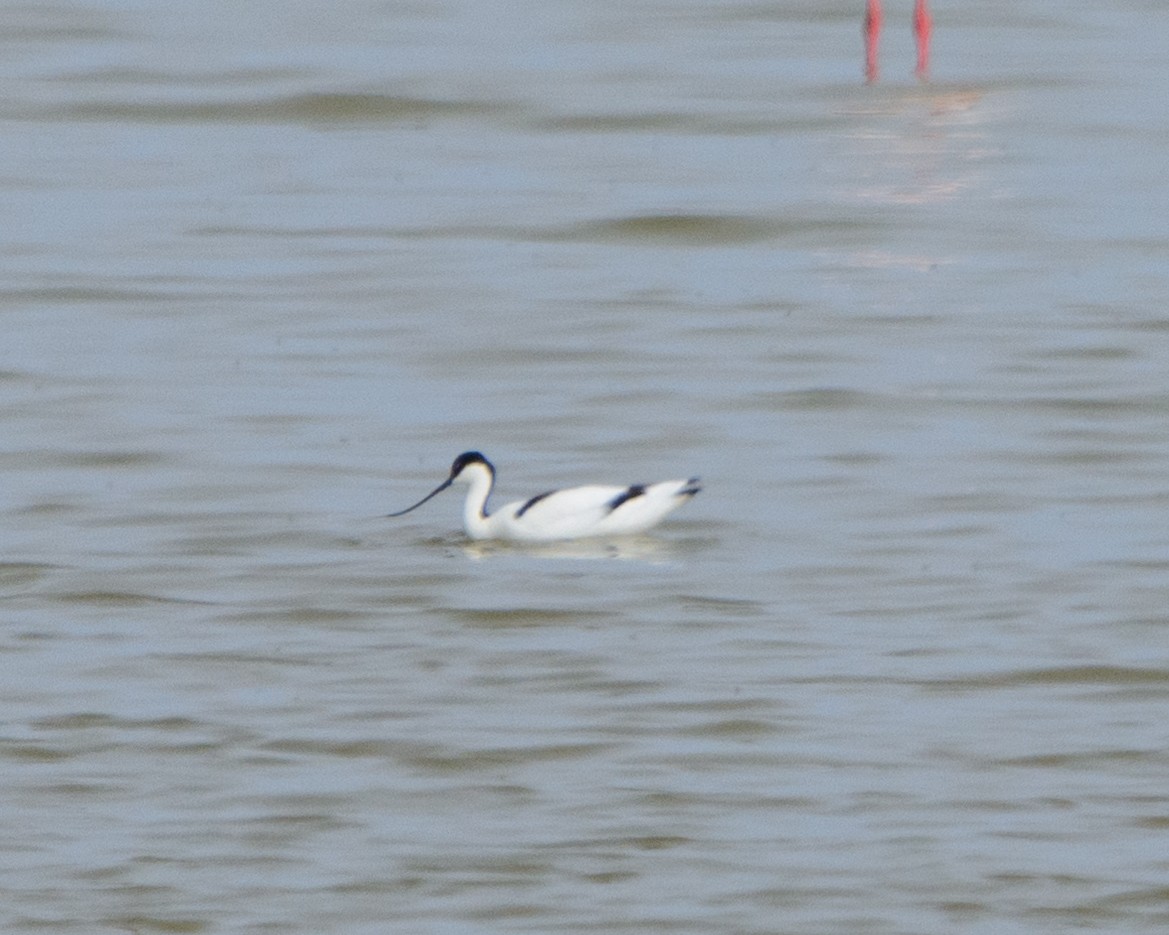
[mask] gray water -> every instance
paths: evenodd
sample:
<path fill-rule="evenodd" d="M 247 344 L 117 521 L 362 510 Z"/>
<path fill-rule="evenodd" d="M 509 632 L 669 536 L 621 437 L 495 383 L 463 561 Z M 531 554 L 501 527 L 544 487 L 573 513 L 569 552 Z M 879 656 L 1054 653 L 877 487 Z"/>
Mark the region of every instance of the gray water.
<path fill-rule="evenodd" d="M 0 5 L 0 328 L 0 928 L 9 933 L 870 933 L 1163 932 L 1169 921 L 1169 192 L 1166 180 L 1169 8 L 1157 2 L 936 4 L 932 79 L 915 82 L 908 0 L 887 2 L 879 83 L 862 82 L 861 3 L 169 3 L 67 1 Z M 625 483 L 701 473 L 707 489 L 650 536 L 531 549 L 465 542 L 453 491 L 398 521 L 383 518 L 429 491 L 468 447 L 493 457 L 504 500 L 575 482 Z"/>

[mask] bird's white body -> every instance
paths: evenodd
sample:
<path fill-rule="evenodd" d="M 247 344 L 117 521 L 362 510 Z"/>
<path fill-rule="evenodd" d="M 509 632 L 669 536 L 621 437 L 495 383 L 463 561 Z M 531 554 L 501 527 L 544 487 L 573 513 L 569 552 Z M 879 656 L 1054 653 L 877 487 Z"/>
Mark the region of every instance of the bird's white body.
<path fill-rule="evenodd" d="M 630 535 L 648 530 L 701 490 L 697 478 L 667 481 L 647 485 L 613 486 L 591 485 L 552 491 L 524 500 L 511 502 L 491 513 L 487 513 L 487 501 L 494 484 L 494 467 L 479 452 L 467 452 L 455 460 L 448 480 L 417 504 L 392 516 L 403 515 L 454 483 L 469 484 L 463 512 L 464 531 L 472 540 L 501 539 L 520 542 L 547 542 L 589 537 Z"/>

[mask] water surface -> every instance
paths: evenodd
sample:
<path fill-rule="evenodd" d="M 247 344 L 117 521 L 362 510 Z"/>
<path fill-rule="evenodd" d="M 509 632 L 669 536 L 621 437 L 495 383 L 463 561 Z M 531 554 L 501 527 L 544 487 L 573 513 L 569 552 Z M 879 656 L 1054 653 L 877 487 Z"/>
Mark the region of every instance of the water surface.
<path fill-rule="evenodd" d="M 936 5 L 932 78 L 914 82 L 909 3 L 887 5 L 880 83 L 863 84 L 859 3 L 584 5 L 315 4 L 60 4 L 0 7 L 4 49 L 0 188 L 9 221 L 0 233 L 0 477 L 1 918 L 6 932 L 532 932 L 861 933 L 1163 931 L 1166 923 L 1169 473 L 1164 51 L 1169 15 L 1152 3 Z M 383 517 L 429 491 L 468 447 L 493 457 L 505 501 L 564 484 L 703 475 L 705 492 L 651 536 L 531 549 L 465 542 L 454 492 L 395 522 Z"/>

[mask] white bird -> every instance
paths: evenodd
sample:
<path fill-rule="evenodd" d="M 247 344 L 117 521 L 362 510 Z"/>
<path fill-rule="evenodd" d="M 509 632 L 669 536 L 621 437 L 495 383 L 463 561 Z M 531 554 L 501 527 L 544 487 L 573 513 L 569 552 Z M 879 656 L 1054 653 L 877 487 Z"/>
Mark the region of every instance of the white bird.
<path fill-rule="evenodd" d="M 635 534 L 651 528 L 701 490 L 698 477 L 667 481 L 646 485 L 637 484 L 623 487 L 594 485 L 549 491 L 521 501 L 511 502 L 492 513 L 487 513 L 487 501 L 494 487 L 495 468 L 480 452 L 470 451 L 459 455 L 452 464 L 448 478 L 434 490 L 411 507 L 387 516 L 398 517 L 412 511 L 456 482 L 469 484 L 463 512 L 464 531 L 472 539 L 503 539 L 522 542 L 543 542 L 590 537 Z"/>

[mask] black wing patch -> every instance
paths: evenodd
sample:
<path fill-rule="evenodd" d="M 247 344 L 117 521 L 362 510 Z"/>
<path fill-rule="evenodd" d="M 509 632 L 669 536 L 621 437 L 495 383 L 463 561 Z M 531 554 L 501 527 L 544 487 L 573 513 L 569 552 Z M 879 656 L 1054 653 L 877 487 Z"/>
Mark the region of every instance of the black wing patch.
<path fill-rule="evenodd" d="M 645 494 L 646 489 L 644 485 L 636 484 L 627 488 L 610 500 L 607 505 L 611 513 L 630 500 Z"/>
<path fill-rule="evenodd" d="M 526 501 L 517 511 L 515 515 L 517 519 L 523 516 L 529 509 L 542 500 L 557 492 L 556 490 L 549 490 L 533 497 Z"/>

